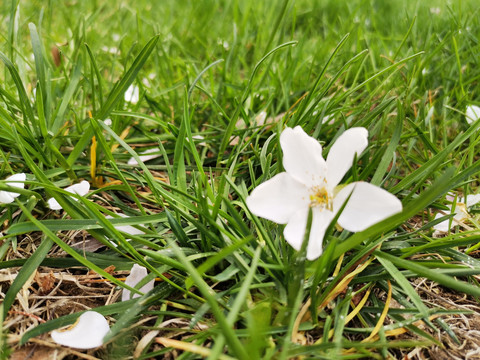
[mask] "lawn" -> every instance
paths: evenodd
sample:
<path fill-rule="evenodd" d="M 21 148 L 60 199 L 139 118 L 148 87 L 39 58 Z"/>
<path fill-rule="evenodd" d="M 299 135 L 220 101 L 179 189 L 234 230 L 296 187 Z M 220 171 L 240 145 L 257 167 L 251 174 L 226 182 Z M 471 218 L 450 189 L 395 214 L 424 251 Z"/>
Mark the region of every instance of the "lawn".
<path fill-rule="evenodd" d="M 314 0 L 232 1 L 223 0 L 101 1 L 95 0 L 1 1 L 0 7 L 0 359 L 426 359 L 479 359 L 480 327 L 480 206 L 478 150 L 480 138 L 480 65 L 480 7 L 476 0 L 451 1 Z"/>

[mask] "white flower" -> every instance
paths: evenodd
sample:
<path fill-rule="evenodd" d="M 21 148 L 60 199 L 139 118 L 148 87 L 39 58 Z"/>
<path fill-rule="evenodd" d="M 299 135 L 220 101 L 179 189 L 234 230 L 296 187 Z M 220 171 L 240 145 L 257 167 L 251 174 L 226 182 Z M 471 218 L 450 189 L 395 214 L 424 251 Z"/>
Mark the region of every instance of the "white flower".
<path fill-rule="evenodd" d="M 145 234 L 145 232 L 134 227 L 130 225 L 114 225 L 114 227 L 118 230 L 131 235 L 136 235 Z M 117 215 L 123 218 L 127 218 L 130 217 L 122 213 L 118 213 Z M 113 219 L 113 217 L 109 215 L 106 215 L 108 216 L 104 216 L 108 219 Z"/>
<path fill-rule="evenodd" d="M 480 202 L 480 194 L 475 195 L 467 195 L 466 199 L 462 198 L 458 198 L 457 202 L 456 202 L 454 211 L 454 215 L 451 221 L 451 227 L 449 227 L 450 219 L 448 219 L 437 224 L 433 227 L 435 230 L 443 233 L 463 222 L 470 218 L 468 211 L 469 208 Z M 438 212 L 435 217 L 435 220 L 449 214 Z M 452 196 L 447 196 L 447 199 L 453 202 Z M 446 205 L 451 211 L 453 205 Z"/>
<path fill-rule="evenodd" d="M 112 120 L 109 118 L 108 118 L 104 120 L 104 124 L 108 126 L 111 126 L 112 124 Z"/>
<path fill-rule="evenodd" d="M 110 329 L 107 321 L 104 316 L 97 312 L 93 311 L 87 311 L 80 316 L 75 324 L 66 330 L 60 331 L 52 331 L 51 336 L 54 341 L 59 344 L 79 349 L 89 349 L 98 347 L 103 345 L 103 339 Z"/>
<path fill-rule="evenodd" d="M 139 154 L 139 157 L 142 162 L 144 162 L 157 158 L 161 156 L 161 154 L 157 153 L 159 152 L 158 148 L 151 148 Z M 137 160 L 133 157 L 131 157 L 128 161 L 128 165 L 138 165 L 138 164 Z M 155 152 L 158 154 L 153 154 L 151 153 L 156 153 Z"/>
<path fill-rule="evenodd" d="M 382 220 L 402 210 L 401 202 L 394 196 L 383 189 L 365 182 L 354 182 L 341 188 L 337 186 L 352 165 L 356 153 L 358 157 L 368 145 L 368 133 L 366 129 L 359 127 L 346 130 L 332 146 L 326 160 L 322 156 L 322 148 L 318 141 L 306 134 L 300 126 L 293 128 L 287 128 L 281 133 L 280 142 L 283 152 L 283 166 L 286 170 L 256 188 L 246 200 L 248 207 L 253 214 L 281 224 L 286 224 L 284 235 L 287 242 L 296 250 L 300 249 L 304 238 L 309 210 L 311 208 L 313 217 L 306 258 L 312 261 L 321 255 L 323 238 L 327 228 L 350 194 L 350 198 L 337 222 L 347 230 L 354 232 L 361 231 Z"/>
<path fill-rule="evenodd" d="M 85 180 L 84 180 L 79 183 L 70 186 L 64 189 L 65 191 L 83 196 L 87 194 L 89 190 L 90 186 L 89 182 Z M 60 204 L 54 199 L 56 198 L 50 198 L 47 202 L 49 206 L 50 209 L 55 210 L 61 210 L 62 208 Z M 78 199 L 71 197 L 74 199 L 73 200 L 77 201 Z"/>
<path fill-rule="evenodd" d="M 480 107 L 475 105 L 471 105 L 466 107 L 466 119 L 469 124 L 471 124 L 480 118 Z"/>
<path fill-rule="evenodd" d="M 124 97 L 125 101 L 129 102 L 133 104 L 134 104 L 138 103 L 139 99 L 139 90 L 138 86 L 131 84 L 125 92 Z"/>
<path fill-rule="evenodd" d="M 18 173 L 20 174 L 15 174 L 10 176 L 5 179 L 6 183 L 6 185 L 24 189 L 26 177 L 25 173 Z M 16 197 L 17 197 L 21 194 L 17 193 L 8 191 L 0 191 L 0 203 L 12 203 Z"/>
<path fill-rule="evenodd" d="M 130 285 L 128 286 L 135 287 L 142 280 L 147 276 L 147 269 L 137 264 L 134 264 L 131 270 L 130 274 L 126 279 L 125 284 Z M 155 278 L 147 283 L 139 289 L 141 292 L 145 293 L 153 289 Z M 130 300 L 131 296 L 131 292 L 127 289 L 123 289 L 122 296 L 122 301 Z M 139 294 L 133 294 L 132 298 L 136 298 L 140 296 Z"/>

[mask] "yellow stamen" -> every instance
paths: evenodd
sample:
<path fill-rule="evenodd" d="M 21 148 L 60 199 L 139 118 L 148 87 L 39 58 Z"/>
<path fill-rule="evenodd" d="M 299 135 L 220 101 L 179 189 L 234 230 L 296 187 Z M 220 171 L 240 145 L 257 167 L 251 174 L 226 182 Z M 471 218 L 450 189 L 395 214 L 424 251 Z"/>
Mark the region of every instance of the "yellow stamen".
<path fill-rule="evenodd" d="M 331 198 L 328 192 L 325 187 L 314 187 L 313 189 L 314 193 L 310 195 L 311 206 L 319 206 L 323 208 L 330 208 L 331 206 L 330 202 Z"/>

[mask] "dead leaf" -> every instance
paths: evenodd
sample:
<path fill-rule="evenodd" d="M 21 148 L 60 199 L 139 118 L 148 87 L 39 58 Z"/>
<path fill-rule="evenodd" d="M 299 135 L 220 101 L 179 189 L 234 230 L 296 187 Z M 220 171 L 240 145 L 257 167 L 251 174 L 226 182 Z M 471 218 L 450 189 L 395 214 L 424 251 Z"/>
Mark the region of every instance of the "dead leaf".
<path fill-rule="evenodd" d="M 35 277 L 35 282 L 38 284 L 39 288 L 39 294 L 42 295 L 48 294 L 54 288 L 55 284 L 55 276 L 51 270 L 48 274 L 42 274 L 38 272 L 36 272 Z"/>

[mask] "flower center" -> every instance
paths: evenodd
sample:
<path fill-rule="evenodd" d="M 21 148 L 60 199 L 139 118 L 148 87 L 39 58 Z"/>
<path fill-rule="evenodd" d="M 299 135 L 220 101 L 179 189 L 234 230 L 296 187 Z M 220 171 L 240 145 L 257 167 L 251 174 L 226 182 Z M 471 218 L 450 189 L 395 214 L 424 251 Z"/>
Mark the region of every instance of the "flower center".
<path fill-rule="evenodd" d="M 325 187 L 314 186 L 311 190 L 313 191 L 310 195 L 310 206 L 312 207 L 317 206 L 321 208 L 322 209 L 326 209 L 331 210 L 332 206 L 331 202 L 332 198 Z"/>

